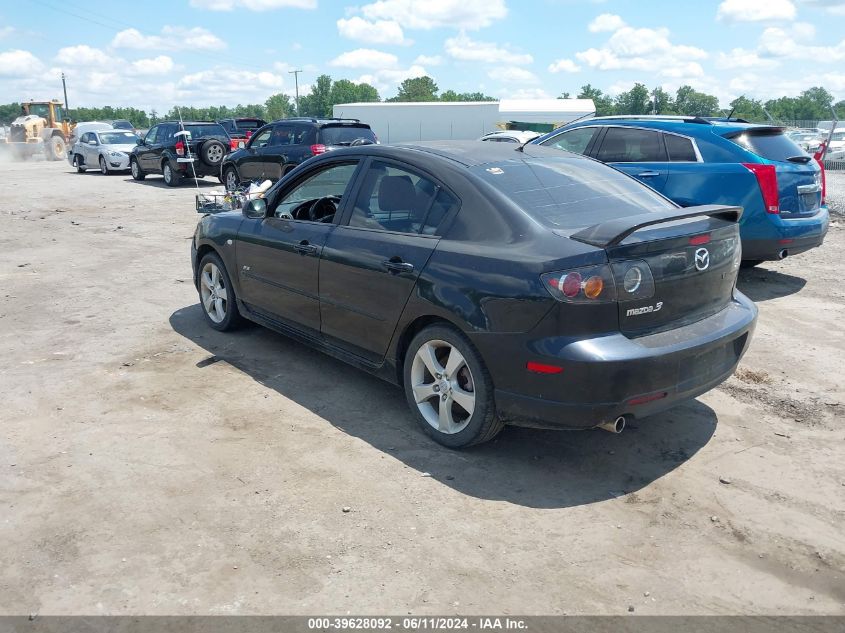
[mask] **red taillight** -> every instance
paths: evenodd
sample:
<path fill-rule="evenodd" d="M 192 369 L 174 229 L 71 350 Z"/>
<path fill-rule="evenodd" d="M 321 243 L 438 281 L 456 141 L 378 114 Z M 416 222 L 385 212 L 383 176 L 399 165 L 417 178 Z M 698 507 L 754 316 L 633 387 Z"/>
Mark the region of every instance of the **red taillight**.
<path fill-rule="evenodd" d="M 582 278 L 580 274 L 576 272 L 568 274 L 558 282 L 558 288 L 562 291 L 564 295 L 571 298 L 576 296 L 580 293 L 582 284 Z"/>
<path fill-rule="evenodd" d="M 175 147 L 176 154 L 180 156 L 184 156 L 185 152 L 185 147 L 184 143 L 180 140 L 176 142 Z"/>
<path fill-rule="evenodd" d="M 252 138 L 251 137 L 253 132 L 251 131 L 253 130 L 247 130 L 246 133 L 246 139 Z"/>
<path fill-rule="evenodd" d="M 564 372 L 563 368 L 559 366 L 540 363 L 532 361 L 526 363 L 526 370 L 536 373 L 547 374 L 558 374 Z"/>
<path fill-rule="evenodd" d="M 695 246 L 706 244 L 711 241 L 711 237 L 708 233 L 704 235 L 694 236 L 689 239 L 689 244 Z"/>
<path fill-rule="evenodd" d="M 658 400 L 663 398 L 667 396 L 667 392 L 662 392 L 660 393 L 652 394 L 636 397 L 631 399 L 626 403 L 630 406 L 639 405 Z"/>
<path fill-rule="evenodd" d="M 310 149 L 313 155 L 323 154 L 328 150 L 324 144 L 315 144 L 310 146 Z"/>
<path fill-rule="evenodd" d="M 763 199 L 766 212 L 772 214 L 779 214 L 779 195 L 776 169 L 774 165 L 751 163 L 753 164 L 742 164 L 753 173 L 757 179 Z"/>
<path fill-rule="evenodd" d="M 238 142 L 240 142 L 236 139 L 230 139 L 230 150 L 235 152 L 238 148 Z"/>

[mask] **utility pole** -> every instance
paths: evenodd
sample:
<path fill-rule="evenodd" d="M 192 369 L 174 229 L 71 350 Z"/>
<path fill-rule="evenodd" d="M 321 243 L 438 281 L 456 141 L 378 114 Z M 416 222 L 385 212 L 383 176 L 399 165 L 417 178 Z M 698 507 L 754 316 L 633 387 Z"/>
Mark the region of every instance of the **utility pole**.
<path fill-rule="evenodd" d="M 296 110 L 297 116 L 300 116 L 300 105 L 299 101 L 298 80 L 298 74 L 304 71 L 300 69 L 296 70 L 289 71 L 288 70 L 289 74 L 294 74 L 295 78 L 295 88 Z"/>
<path fill-rule="evenodd" d="M 61 76 L 63 87 L 65 107 L 65 117 L 70 118 L 66 86 L 66 76 L 62 71 Z"/>

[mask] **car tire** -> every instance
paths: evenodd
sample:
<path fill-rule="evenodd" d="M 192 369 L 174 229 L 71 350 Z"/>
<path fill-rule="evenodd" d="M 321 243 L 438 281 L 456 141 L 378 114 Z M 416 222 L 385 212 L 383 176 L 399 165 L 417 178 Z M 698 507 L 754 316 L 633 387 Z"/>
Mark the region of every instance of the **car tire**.
<path fill-rule="evenodd" d="M 88 168 L 84 167 L 79 154 L 75 154 L 73 160 L 73 165 L 76 169 L 78 173 L 85 173 Z"/>
<path fill-rule="evenodd" d="M 131 174 L 133 179 L 137 181 L 142 181 L 145 179 L 146 175 L 141 169 L 137 159 L 133 157 L 130 160 L 130 168 Z"/>
<path fill-rule="evenodd" d="M 414 337 L 407 350 L 403 364 L 403 384 L 407 401 L 412 413 L 428 435 L 437 442 L 449 448 L 460 448 L 492 440 L 505 425 L 496 414 L 492 380 L 482 358 L 469 340 L 459 330 L 447 325 L 434 325 L 425 328 Z"/>
<path fill-rule="evenodd" d="M 104 175 L 109 175 L 109 169 L 105 159 L 103 156 L 100 156 L 99 161 L 100 168 L 100 172 Z"/>
<path fill-rule="evenodd" d="M 221 179 L 226 187 L 227 191 L 236 191 L 240 184 L 240 180 L 235 167 L 230 166 L 225 169 L 223 178 Z"/>
<path fill-rule="evenodd" d="M 165 161 L 162 166 L 162 172 L 164 179 L 166 185 L 170 187 L 178 187 L 181 183 L 182 177 L 176 169 L 175 170 L 169 161 Z"/>
<path fill-rule="evenodd" d="M 213 168 L 218 168 L 220 165 L 226 153 L 225 145 L 221 141 L 214 139 L 209 139 L 203 143 L 198 152 L 203 163 Z"/>
<path fill-rule="evenodd" d="M 53 136 L 45 143 L 45 151 L 47 160 L 58 161 L 67 158 L 67 150 L 65 140 L 59 136 Z"/>
<path fill-rule="evenodd" d="M 220 331 L 226 331 L 234 329 L 243 323 L 243 319 L 238 309 L 235 293 L 225 266 L 217 253 L 211 251 L 202 258 L 198 267 L 198 275 L 197 284 L 201 308 L 207 324 L 214 329 Z"/>

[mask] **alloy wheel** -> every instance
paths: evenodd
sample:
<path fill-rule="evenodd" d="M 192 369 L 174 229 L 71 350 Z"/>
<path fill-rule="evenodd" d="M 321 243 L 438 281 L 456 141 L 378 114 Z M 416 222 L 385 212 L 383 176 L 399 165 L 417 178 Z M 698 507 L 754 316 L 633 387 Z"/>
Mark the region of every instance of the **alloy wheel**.
<path fill-rule="evenodd" d="M 220 162 L 223 156 L 223 148 L 216 144 L 209 147 L 207 155 L 208 159 L 211 163 L 216 164 Z"/>
<path fill-rule="evenodd" d="M 450 434 L 460 433 L 468 425 L 476 406 L 476 398 L 473 376 L 464 356 L 451 344 L 441 340 L 432 340 L 423 344 L 416 352 L 411 369 L 411 385 L 417 407 L 428 424 L 441 433 Z"/>
<path fill-rule="evenodd" d="M 210 319 L 215 323 L 220 323 L 225 319 L 228 308 L 228 292 L 225 284 L 223 275 L 217 265 L 213 262 L 207 262 L 202 270 L 200 278 L 200 291 L 203 307 Z"/>
<path fill-rule="evenodd" d="M 104 175 L 108 175 L 108 168 L 105 161 L 104 157 L 100 156 L 100 162 L 99 160 L 101 173 Z"/>
<path fill-rule="evenodd" d="M 226 188 L 230 191 L 235 191 L 238 185 L 236 173 L 233 169 L 227 170 L 225 179 L 226 181 Z"/>
<path fill-rule="evenodd" d="M 173 178 L 172 169 L 169 164 L 165 164 L 163 171 L 163 176 L 166 184 L 170 184 Z"/>
<path fill-rule="evenodd" d="M 133 160 L 130 165 L 133 178 L 137 179 L 139 174 L 139 167 L 137 161 Z"/>

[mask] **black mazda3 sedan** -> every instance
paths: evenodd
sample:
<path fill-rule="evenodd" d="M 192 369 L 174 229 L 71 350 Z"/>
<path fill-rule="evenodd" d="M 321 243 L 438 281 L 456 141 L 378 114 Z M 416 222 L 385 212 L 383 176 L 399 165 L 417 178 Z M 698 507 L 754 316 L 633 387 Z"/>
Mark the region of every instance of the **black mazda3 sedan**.
<path fill-rule="evenodd" d="M 229 330 L 245 318 L 288 335 L 403 387 L 412 413 L 432 439 L 454 448 L 490 440 L 506 424 L 566 429 L 600 428 L 620 432 L 627 418 L 647 416 L 708 391 L 729 376 L 748 347 L 758 310 L 735 286 L 741 255 L 737 224 L 741 208 L 718 206 L 681 208 L 630 177 L 589 158 L 531 145 L 524 148 L 480 142 L 440 142 L 398 146 L 369 145 L 339 150 L 310 159 L 274 185 L 263 198 L 248 202 L 242 210 L 205 215 L 199 221 L 192 247 L 194 276 L 205 318 L 212 329 Z"/>

